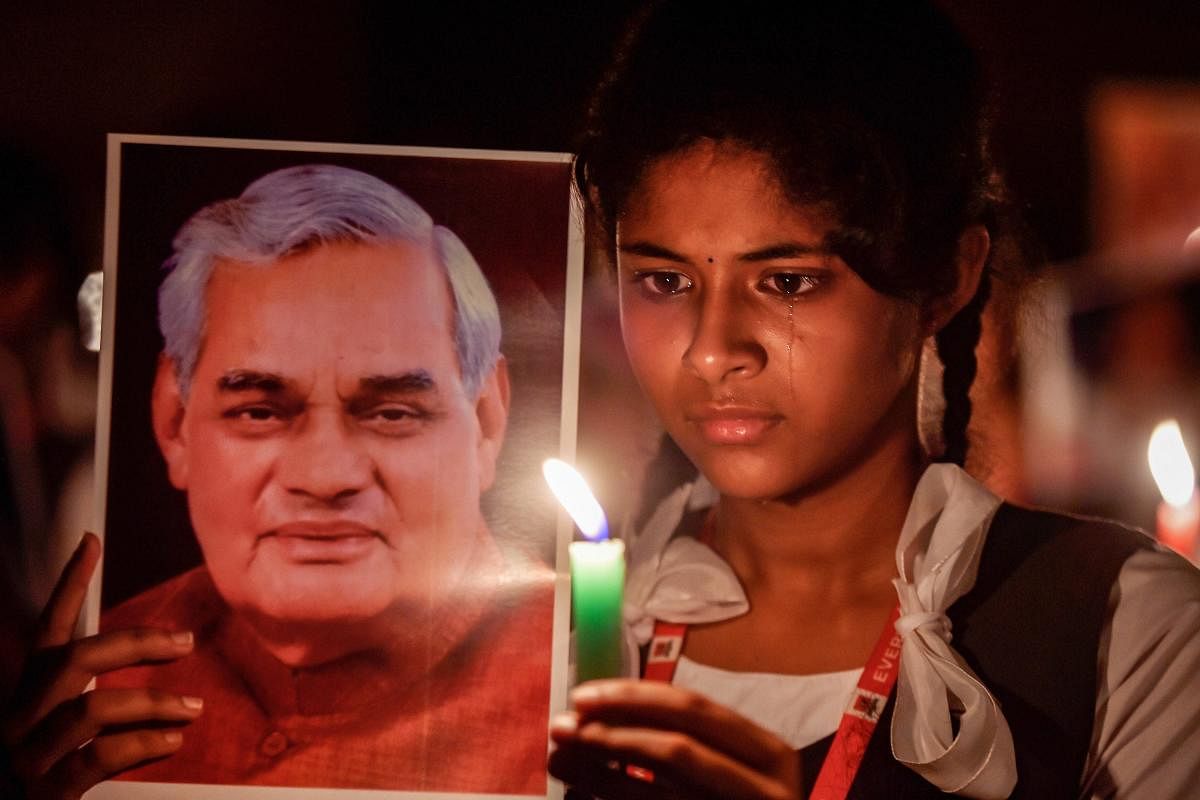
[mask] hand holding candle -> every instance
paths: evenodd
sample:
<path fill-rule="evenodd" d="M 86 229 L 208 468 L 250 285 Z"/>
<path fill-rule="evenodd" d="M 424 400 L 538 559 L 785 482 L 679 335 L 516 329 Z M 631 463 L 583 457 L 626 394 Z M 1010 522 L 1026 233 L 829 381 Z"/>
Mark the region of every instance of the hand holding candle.
<path fill-rule="evenodd" d="M 557 459 L 550 459 L 543 463 L 543 473 L 555 496 L 568 512 L 588 541 L 571 542 L 569 551 L 576 650 L 576 673 L 578 682 L 621 675 L 622 605 L 625 569 L 623 541 L 608 539 L 608 527 L 602 510 L 582 477 L 569 465 Z"/>
<path fill-rule="evenodd" d="M 1151 437 L 1148 452 L 1151 471 L 1163 497 L 1157 512 L 1157 539 L 1191 560 L 1195 558 L 1197 538 L 1200 533 L 1200 498 L 1196 491 L 1195 472 L 1187 452 L 1178 423 L 1174 419 L 1158 424 Z"/>

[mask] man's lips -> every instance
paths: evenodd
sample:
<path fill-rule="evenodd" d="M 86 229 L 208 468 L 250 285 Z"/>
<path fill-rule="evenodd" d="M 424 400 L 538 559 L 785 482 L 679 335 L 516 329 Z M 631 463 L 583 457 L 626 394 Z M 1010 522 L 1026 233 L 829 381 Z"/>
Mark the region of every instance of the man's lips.
<path fill-rule="evenodd" d="M 714 445 L 752 445 L 760 443 L 772 429 L 784 420 L 782 416 L 768 410 L 751 406 L 737 406 L 729 405 L 721 406 L 707 405 L 702 407 L 692 409 L 686 416 L 687 421 L 696 428 L 705 440 Z"/>
<path fill-rule="evenodd" d="M 356 522 L 340 521 L 305 521 L 288 523 L 274 528 L 259 538 L 259 546 L 273 547 L 287 560 L 298 563 L 315 564 L 334 564 L 358 560 L 372 552 L 377 545 L 382 543 L 382 538 L 376 530 Z"/>

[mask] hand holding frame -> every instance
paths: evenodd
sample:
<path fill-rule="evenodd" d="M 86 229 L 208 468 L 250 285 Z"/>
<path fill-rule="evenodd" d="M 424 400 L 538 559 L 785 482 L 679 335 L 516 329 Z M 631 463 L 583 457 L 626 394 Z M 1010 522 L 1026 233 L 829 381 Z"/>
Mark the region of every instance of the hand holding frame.
<path fill-rule="evenodd" d="M 0 719 L 0 742 L 7 751 L 16 778 L 29 800 L 74 800 L 98 782 L 135 765 L 168 756 L 180 747 L 183 737 L 179 729 L 201 713 L 202 701 L 148 688 L 87 690 L 93 678 L 106 672 L 143 663 L 173 660 L 192 652 L 192 633 L 146 628 L 112 632 L 71 640 L 90 582 L 100 556 L 100 541 L 88 532 L 69 561 L 42 616 L 34 644 L 11 704 Z"/>

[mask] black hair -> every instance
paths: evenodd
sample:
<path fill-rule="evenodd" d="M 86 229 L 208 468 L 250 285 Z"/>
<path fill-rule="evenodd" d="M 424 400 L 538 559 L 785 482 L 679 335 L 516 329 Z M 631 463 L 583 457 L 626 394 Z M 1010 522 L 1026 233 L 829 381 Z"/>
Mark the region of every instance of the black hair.
<path fill-rule="evenodd" d="M 721 4 L 664 1 L 651 4 L 634 18 L 590 104 L 575 163 L 575 180 L 610 243 L 623 207 L 650 162 L 704 140 L 734 143 L 769 157 L 791 201 L 832 210 L 838 223 L 826 244 L 878 292 L 919 301 L 952 289 L 959 237 L 968 226 L 982 223 L 995 236 L 1003 194 L 988 152 L 986 96 L 978 59 L 948 19 L 932 4 L 917 2 L 744 2 Z M 976 296 L 935 337 L 944 369 L 943 455 L 938 460 L 964 463 L 981 314 L 990 290 L 990 264 Z"/>

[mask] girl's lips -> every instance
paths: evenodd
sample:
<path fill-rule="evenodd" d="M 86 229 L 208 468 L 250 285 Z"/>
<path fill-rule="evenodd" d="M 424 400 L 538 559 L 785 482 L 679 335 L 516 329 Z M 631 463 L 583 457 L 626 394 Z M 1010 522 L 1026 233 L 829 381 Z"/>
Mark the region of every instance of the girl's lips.
<path fill-rule="evenodd" d="M 714 445 L 752 445 L 760 443 L 774 427 L 783 420 L 780 416 L 747 409 L 730 409 L 693 416 L 690 420 L 705 440 Z"/>

